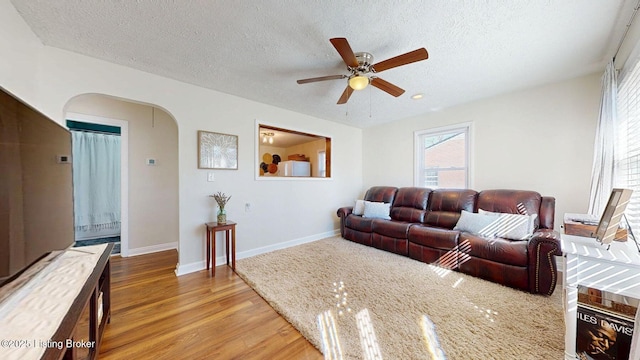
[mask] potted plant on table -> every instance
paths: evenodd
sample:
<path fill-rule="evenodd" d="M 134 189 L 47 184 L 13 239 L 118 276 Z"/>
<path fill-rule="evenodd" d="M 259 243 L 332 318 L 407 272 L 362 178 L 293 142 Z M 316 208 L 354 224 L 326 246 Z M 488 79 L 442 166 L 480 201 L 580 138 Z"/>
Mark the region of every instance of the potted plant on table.
<path fill-rule="evenodd" d="M 216 194 L 210 195 L 209 196 L 214 198 L 218 205 L 217 220 L 218 224 L 225 224 L 226 222 L 226 214 L 225 207 L 228 201 L 230 200 L 231 196 L 226 196 L 224 193 L 218 192 Z"/>

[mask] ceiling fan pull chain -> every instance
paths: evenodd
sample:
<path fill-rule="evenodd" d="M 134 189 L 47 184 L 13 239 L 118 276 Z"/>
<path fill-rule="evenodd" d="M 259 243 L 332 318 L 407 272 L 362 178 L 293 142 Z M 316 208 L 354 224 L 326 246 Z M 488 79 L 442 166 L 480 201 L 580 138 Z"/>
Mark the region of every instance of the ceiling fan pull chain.
<path fill-rule="evenodd" d="M 370 107 L 369 111 L 370 109 L 369 118 L 373 117 L 372 116 L 372 96 L 371 87 L 369 87 L 369 91 L 370 103 Z"/>
<path fill-rule="evenodd" d="M 347 103 L 346 117 L 348 118 L 349 112 L 349 104 Z"/>
<path fill-rule="evenodd" d="M 348 121 L 349 105 L 348 101 L 346 104 L 345 119 L 346 120 Z M 349 87 L 348 86 L 346 90 L 349 91 Z"/>

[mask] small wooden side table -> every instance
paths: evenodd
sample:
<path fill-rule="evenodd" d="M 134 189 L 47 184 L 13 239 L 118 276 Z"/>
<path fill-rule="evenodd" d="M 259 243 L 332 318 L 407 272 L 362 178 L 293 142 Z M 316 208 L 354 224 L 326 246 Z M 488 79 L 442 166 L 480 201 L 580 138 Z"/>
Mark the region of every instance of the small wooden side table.
<path fill-rule="evenodd" d="M 230 244 L 230 234 L 231 236 L 231 267 L 235 272 L 236 244 L 236 229 L 235 231 L 236 222 L 228 221 L 225 223 L 209 222 L 205 224 L 206 228 L 207 238 L 206 242 L 207 246 L 206 253 L 207 251 L 207 270 L 209 270 L 211 261 L 211 270 L 212 276 L 215 276 L 216 249 L 215 233 L 219 231 L 225 231 L 226 249 L 226 255 L 227 265 L 230 264 L 229 260 L 230 250 L 229 252 Z"/>

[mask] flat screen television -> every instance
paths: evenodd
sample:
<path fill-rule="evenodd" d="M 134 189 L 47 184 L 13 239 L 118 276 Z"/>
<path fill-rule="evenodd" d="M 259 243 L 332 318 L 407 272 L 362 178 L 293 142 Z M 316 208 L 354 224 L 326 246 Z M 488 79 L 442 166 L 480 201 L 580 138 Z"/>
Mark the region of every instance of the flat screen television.
<path fill-rule="evenodd" d="M 54 250 L 64 250 L 74 243 L 72 168 L 70 161 L 71 149 L 71 137 L 69 131 L 0 87 L 0 287 L 8 284 L 27 268 Z"/>

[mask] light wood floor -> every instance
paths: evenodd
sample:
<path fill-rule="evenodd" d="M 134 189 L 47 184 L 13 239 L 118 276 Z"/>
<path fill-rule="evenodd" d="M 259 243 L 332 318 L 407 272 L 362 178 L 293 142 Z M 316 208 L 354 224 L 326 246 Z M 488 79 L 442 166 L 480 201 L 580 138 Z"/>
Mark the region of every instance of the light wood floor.
<path fill-rule="evenodd" d="M 99 359 L 322 359 L 322 354 L 304 338 L 226 265 L 217 267 L 215 277 L 211 277 L 209 272 L 202 271 L 177 277 L 174 272 L 178 257 L 176 250 L 126 258 L 112 256 L 112 321 L 107 325 L 100 350 Z"/>

